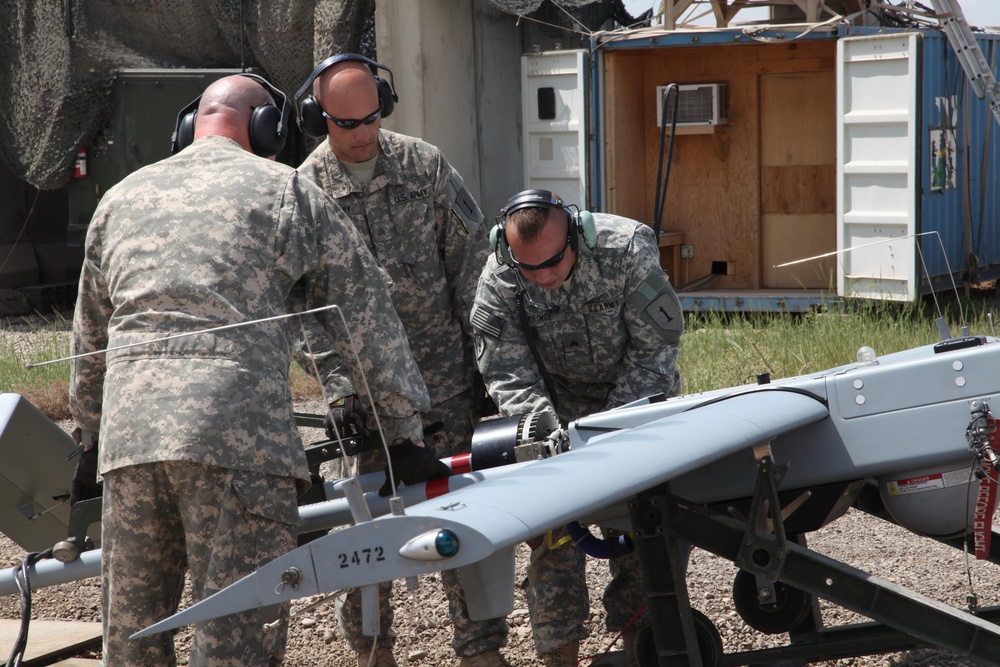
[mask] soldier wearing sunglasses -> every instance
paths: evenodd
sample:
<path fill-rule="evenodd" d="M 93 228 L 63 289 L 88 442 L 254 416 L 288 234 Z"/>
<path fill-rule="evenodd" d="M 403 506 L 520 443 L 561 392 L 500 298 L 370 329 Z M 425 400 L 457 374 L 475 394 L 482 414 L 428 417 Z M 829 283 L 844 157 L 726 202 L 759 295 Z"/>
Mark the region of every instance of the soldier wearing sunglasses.
<path fill-rule="evenodd" d="M 392 301 L 407 332 L 408 343 L 430 394 L 431 410 L 423 415 L 424 424 L 443 423 L 441 431 L 425 434 L 425 441 L 442 457 L 469 451 L 474 423 L 493 407 L 479 381 L 479 392 L 474 390 L 475 366 L 469 317 L 478 276 L 488 254 L 488 229 L 480 209 L 460 176 L 436 147 L 421 140 L 380 128 L 397 100 L 392 83 L 378 75 L 391 72 L 388 67 L 356 54 L 342 54 L 321 62 L 296 95 L 301 127 L 309 134 L 326 138 L 299 167 L 299 172 L 317 184 L 338 203 L 360 233 L 366 245 L 391 278 Z M 506 619 L 470 620 L 456 570 L 441 573 L 454 627 L 453 645 L 461 667 L 502 667 L 508 664 L 498 650 L 506 643 Z M 331 408 L 327 421 L 330 437 L 370 415 L 363 390 L 356 387 L 320 331 L 309 336 L 311 355 L 318 363 Z M 380 587 L 379 604 L 380 635 L 373 639 L 362 634 L 360 593 L 352 590 L 337 610 L 348 643 L 358 655 L 358 664 L 367 667 L 396 667 L 389 584 Z M 386 464 L 382 452 L 367 452 L 346 463 L 339 472 L 344 476 L 382 471 Z M 312 360 L 300 352 L 296 357 L 302 367 L 312 370 Z"/>
<path fill-rule="evenodd" d="M 472 314 L 478 366 L 502 416 L 553 410 L 564 423 L 656 394 L 676 395 L 680 388 L 677 358 L 684 317 L 677 297 L 660 265 L 653 229 L 639 222 L 614 215 L 588 213 L 545 190 L 528 190 L 513 196 L 502 210 L 489 239 L 494 252 L 481 273 Z M 536 651 L 545 667 L 575 667 L 581 642 L 587 635 L 589 604 L 584 555 L 569 538 L 564 528 L 528 542 L 532 550 L 528 573 L 528 602 Z M 626 665 L 635 665 L 635 626 L 630 624 L 645 602 L 637 555 L 631 554 L 609 560 L 612 578 L 603 595 L 609 632 L 625 631 Z"/>

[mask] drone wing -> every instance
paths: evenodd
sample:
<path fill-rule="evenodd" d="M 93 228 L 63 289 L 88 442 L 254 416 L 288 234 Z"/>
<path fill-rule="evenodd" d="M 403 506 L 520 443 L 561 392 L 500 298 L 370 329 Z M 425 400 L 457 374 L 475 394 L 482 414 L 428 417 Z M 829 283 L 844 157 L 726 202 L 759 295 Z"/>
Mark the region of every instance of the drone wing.
<path fill-rule="evenodd" d="M 802 392 L 750 391 L 637 426 L 616 430 L 591 438 L 585 446 L 511 471 L 408 508 L 405 515 L 385 516 L 337 530 L 280 557 L 218 593 L 134 635 L 139 637 L 261 606 L 271 605 L 307 596 L 460 567 L 471 611 L 475 599 L 476 617 L 486 618 L 506 614 L 513 603 L 513 548 L 520 542 L 598 511 L 742 449 L 767 442 L 783 434 L 820 421 L 829 416 L 826 404 Z"/>

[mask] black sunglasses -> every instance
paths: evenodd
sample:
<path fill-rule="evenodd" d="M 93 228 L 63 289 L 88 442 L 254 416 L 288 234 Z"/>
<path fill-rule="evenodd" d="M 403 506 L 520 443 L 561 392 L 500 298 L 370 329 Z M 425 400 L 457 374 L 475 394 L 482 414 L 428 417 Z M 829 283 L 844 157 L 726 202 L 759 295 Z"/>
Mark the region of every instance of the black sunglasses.
<path fill-rule="evenodd" d="M 321 109 L 322 115 L 331 121 L 339 128 L 347 130 L 351 130 L 362 124 L 367 125 L 371 125 L 377 121 L 382 111 L 382 104 L 371 114 L 361 119 L 341 119 L 333 117 L 324 110 Z"/>
<path fill-rule="evenodd" d="M 520 269 L 526 271 L 536 271 L 553 267 L 559 264 L 564 258 L 566 251 L 569 247 L 571 242 L 571 235 L 568 235 L 565 244 L 558 253 L 549 259 L 541 263 L 534 265 L 526 264 L 517 260 L 513 255 L 513 251 L 508 247 L 510 258 L 514 265 Z"/>

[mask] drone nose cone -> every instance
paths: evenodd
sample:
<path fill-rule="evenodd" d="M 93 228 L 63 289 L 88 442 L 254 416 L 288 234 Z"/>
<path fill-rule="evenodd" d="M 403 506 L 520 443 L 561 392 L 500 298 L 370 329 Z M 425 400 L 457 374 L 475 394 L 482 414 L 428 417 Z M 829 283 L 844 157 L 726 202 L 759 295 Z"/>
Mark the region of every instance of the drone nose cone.
<path fill-rule="evenodd" d="M 426 561 L 435 561 L 450 558 L 458 553 L 461 544 L 458 537 L 451 529 L 441 529 L 426 532 L 411 539 L 400 548 L 399 553 L 402 557 L 413 560 Z"/>

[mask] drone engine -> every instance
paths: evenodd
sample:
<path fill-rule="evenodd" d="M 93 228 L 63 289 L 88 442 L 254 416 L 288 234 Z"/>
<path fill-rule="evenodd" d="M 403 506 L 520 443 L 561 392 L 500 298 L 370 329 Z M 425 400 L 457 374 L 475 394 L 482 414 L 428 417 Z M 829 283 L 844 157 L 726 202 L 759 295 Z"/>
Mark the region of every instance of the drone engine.
<path fill-rule="evenodd" d="M 568 439 L 555 413 L 547 411 L 527 413 L 501 418 L 486 420 L 477 425 L 472 438 L 470 465 L 473 470 L 479 470 L 521 462 L 546 458 L 568 450 Z"/>

